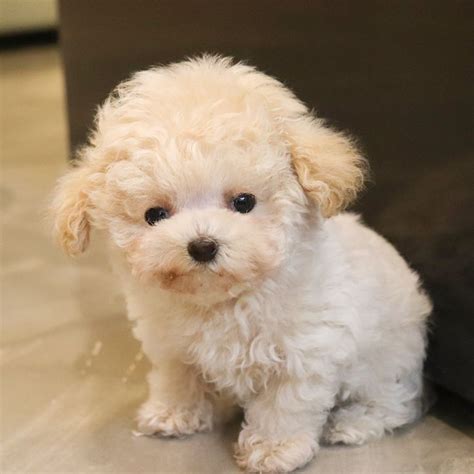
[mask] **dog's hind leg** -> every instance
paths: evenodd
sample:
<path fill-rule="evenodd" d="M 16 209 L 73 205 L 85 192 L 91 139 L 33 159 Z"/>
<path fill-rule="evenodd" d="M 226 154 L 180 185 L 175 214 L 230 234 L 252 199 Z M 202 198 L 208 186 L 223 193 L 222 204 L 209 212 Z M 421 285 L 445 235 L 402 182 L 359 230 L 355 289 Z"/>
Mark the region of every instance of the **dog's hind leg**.
<path fill-rule="evenodd" d="M 323 432 L 322 441 L 328 444 L 335 444 L 340 443 L 352 445 L 360 445 L 368 441 L 381 438 L 385 433 L 412 422 L 421 416 L 422 409 L 421 390 L 422 392 L 421 375 L 417 374 L 411 377 L 410 383 L 395 382 L 383 384 L 372 395 L 351 401 L 344 405 L 336 408 L 331 412 Z"/>

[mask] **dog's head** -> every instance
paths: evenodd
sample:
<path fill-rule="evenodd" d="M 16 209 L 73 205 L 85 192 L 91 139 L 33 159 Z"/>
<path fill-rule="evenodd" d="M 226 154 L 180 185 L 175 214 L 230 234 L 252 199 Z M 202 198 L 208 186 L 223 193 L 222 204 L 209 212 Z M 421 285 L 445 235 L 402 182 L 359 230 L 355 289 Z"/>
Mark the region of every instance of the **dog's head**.
<path fill-rule="evenodd" d="M 317 215 L 328 217 L 343 209 L 356 195 L 363 183 L 364 161 L 349 138 L 328 128 L 318 119 L 314 118 L 296 97 L 278 81 L 248 66 L 232 63 L 227 59 L 205 57 L 169 66 L 141 72 L 117 88 L 99 111 L 89 146 L 82 150 L 79 165 L 59 181 L 53 207 L 56 217 L 55 233 L 68 254 L 78 254 L 87 248 L 91 226 L 107 229 L 112 241 L 127 257 L 131 270 L 137 277 L 188 297 L 214 294 L 219 299 L 231 298 L 246 288 L 253 288 L 281 266 L 293 251 L 308 220 Z"/>

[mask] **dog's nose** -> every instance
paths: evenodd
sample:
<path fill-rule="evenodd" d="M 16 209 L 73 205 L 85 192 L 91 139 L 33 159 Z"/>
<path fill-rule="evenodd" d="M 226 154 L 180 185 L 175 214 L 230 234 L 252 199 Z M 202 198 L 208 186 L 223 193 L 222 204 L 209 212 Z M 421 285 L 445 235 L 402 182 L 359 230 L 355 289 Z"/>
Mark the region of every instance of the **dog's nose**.
<path fill-rule="evenodd" d="M 192 241 L 188 245 L 188 253 L 195 261 L 204 263 L 212 261 L 215 257 L 217 253 L 218 249 L 218 244 L 213 240 L 209 238 L 205 237 L 201 237 Z"/>

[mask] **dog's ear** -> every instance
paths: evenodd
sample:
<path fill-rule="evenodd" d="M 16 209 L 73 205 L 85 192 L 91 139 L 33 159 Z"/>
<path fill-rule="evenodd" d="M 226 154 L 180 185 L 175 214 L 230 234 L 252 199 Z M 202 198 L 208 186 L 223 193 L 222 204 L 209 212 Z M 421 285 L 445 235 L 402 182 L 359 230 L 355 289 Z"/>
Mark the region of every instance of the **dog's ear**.
<path fill-rule="evenodd" d="M 341 133 L 336 132 L 325 126 L 323 122 L 305 113 L 297 118 L 287 121 L 284 128 L 285 137 L 290 149 L 293 165 L 301 185 L 309 197 L 317 203 L 323 216 L 329 217 L 344 209 L 348 204 L 354 200 L 358 192 L 363 186 L 366 170 L 366 162 L 351 139 Z"/>
<path fill-rule="evenodd" d="M 91 225 L 89 212 L 91 206 L 89 197 L 91 168 L 87 163 L 80 163 L 77 167 L 73 168 L 59 180 L 55 192 L 50 210 L 54 219 L 54 235 L 57 241 L 66 253 L 71 256 L 77 255 L 85 251 L 88 245 Z"/>

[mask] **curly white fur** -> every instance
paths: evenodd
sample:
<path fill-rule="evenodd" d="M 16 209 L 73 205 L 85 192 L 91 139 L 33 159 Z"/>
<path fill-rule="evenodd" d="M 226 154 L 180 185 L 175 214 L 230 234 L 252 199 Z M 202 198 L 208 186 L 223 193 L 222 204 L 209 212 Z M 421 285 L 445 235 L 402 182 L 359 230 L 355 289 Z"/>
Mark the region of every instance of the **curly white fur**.
<path fill-rule="evenodd" d="M 216 57 L 204 57 L 142 72 L 118 87 L 99 111 L 92 142 L 82 152 L 82 162 L 60 181 L 53 207 L 56 214 L 56 233 L 65 250 L 74 255 L 86 248 L 91 225 L 108 232 L 113 263 L 121 279 L 135 332 L 152 364 L 149 399 L 138 413 L 140 430 L 174 437 L 212 428 L 215 418 L 225 418 L 236 404 L 245 409 L 245 422 L 236 447 L 237 464 L 250 471 L 290 471 L 308 462 L 318 450 L 319 442 L 359 444 L 416 419 L 420 412 L 426 320 L 432 307 L 415 274 L 390 244 L 361 223 L 356 215 L 338 213 L 355 197 L 363 182 L 365 163 L 351 139 L 324 126 L 279 82 L 249 67 Z M 186 250 L 189 241 L 199 236 L 213 237 L 220 245 L 217 258 L 208 264 L 194 262 Z M 229 206 L 233 196 L 243 192 L 255 194 L 258 204 L 249 214 L 234 213 Z M 168 209 L 171 217 L 150 227 L 143 218 L 146 209 L 157 206 Z"/>

